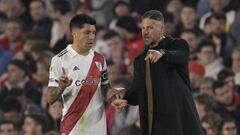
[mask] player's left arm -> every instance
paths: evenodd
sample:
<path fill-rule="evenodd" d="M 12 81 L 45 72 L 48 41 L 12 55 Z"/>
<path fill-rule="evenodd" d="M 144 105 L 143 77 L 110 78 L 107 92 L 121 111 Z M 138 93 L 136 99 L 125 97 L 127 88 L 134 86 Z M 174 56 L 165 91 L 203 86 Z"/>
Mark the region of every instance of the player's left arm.
<path fill-rule="evenodd" d="M 112 89 L 111 83 L 110 85 L 108 75 L 106 61 L 104 61 L 103 69 L 101 77 L 101 89 L 103 97 L 104 97 L 105 101 L 109 102 L 113 101 L 116 97 L 116 95 L 121 97 L 118 98 L 123 98 L 123 96 L 118 95 L 124 91 L 119 92 L 121 91 L 117 90 L 116 91 L 113 87 Z"/>

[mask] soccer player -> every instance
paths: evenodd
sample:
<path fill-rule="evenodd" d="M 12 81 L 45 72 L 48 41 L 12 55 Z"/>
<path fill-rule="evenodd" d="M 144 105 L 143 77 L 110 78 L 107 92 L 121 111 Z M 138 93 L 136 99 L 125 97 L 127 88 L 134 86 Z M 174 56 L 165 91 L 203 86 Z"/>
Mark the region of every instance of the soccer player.
<path fill-rule="evenodd" d="M 73 44 L 68 45 L 65 49 L 58 54 L 52 58 L 50 70 L 48 90 L 48 100 L 50 104 L 53 104 L 57 99 L 61 97 L 63 101 L 63 113 L 62 120 L 60 126 L 60 130 L 63 135 L 75 135 L 79 134 L 84 135 L 107 135 L 106 124 L 106 120 L 104 110 L 104 100 L 106 97 L 107 92 L 110 88 L 108 80 L 106 63 L 104 57 L 91 49 L 94 45 L 96 35 L 95 20 L 87 15 L 82 14 L 80 15 L 75 15 L 70 22 L 70 29 L 73 39 Z"/>

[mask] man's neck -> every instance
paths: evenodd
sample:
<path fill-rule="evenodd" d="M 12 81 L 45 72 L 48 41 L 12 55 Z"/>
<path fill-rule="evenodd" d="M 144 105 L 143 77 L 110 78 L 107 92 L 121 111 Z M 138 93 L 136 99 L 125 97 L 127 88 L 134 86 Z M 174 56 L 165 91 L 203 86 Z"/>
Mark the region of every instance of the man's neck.
<path fill-rule="evenodd" d="M 153 48 L 159 45 L 160 41 L 161 41 L 166 37 L 162 35 L 156 43 L 150 46 L 150 48 Z"/>
<path fill-rule="evenodd" d="M 77 47 L 81 45 L 73 44 L 72 48 L 78 53 L 78 54 L 83 55 L 85 56 L 89 54 L 89 50 L 86 50 L 79 47 Z"/>

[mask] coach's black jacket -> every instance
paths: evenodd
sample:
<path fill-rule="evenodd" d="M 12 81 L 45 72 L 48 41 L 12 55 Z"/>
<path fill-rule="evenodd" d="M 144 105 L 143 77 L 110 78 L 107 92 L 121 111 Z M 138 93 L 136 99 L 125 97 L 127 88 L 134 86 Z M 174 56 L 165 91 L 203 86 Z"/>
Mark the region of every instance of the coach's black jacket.
<path fill-rule="evenodd" d="M 162 49 L 166 54 L 157 62 L 151 65 L 151 71 L 153 90 L 153 114 L 152 135 L 202 135 L 201 127 L 199 121 L 198 115 L 192 98 L 189 78 L 188 71 L 188 60 L 189 52 L 188 45 L 185 40 L 179 39 L 174 39 L 171 37 L 167 37 L 161 41 L 158 46 L 157 46 L 152 49 L 158 50 Z M 129 104 L 135 105 L 139 105 L 140 109 L 140 115 L 141 123 L 142 135 L 148 135 L 148 119 L 147 115 L 148 111 L 147 102 L 147 94 L 145 84 L 145 60 L 144 60 L 147 50 L 146 48 L 143 53 L 136 58 L 134 65 L 134 79 L 130 90 L 127 91 L 124 98 L 128 101 Z"/>

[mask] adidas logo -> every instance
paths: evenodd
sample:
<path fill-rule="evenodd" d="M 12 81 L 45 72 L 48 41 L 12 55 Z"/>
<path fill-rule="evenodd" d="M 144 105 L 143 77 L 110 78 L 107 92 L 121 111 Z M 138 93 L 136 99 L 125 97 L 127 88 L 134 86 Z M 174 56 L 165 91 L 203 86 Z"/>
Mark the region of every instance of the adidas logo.
<path fill-rule="evenodd" d="M 73 71 L 80 70 L 76 65 L 73 69 Z"/>

